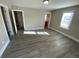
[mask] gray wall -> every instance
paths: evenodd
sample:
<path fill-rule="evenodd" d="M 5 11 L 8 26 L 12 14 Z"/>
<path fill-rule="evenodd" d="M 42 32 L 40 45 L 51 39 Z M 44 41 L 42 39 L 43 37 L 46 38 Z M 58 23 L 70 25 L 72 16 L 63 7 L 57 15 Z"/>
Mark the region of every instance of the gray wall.
<path fill-rule="evenodd" d="M 52 11 L 52 16 L 51 20 L 50 27 L 60 31 L 74 37 L 78 39 L 79 39 L 79 6 L 74 6 L 76 7 L 72 7 L 60 9 Z M 63 13 L 66 12 L 71 12 L 69 11 L 74 11 L 75 14 L 74 15 L 71 25 L 69 30 L 68 30 L 61 28 L 60 29 L 60 25 Z"/>
<path fill-rule="evenodd" d="M 11 4 L 10 0 L 0 0 L 0 4 L 4 4 L 5 5 L 9 7 L 7 8 L 11 8 Z"/>
<path fill-rule="evenodd" d="M 0 58 L 2 54 L 10 40 L 9 39 L 8 35 L 7 34 L 6 28 L 4 23 L 1 11 L 1 8 L 0 11 Z"/>
<path fill-rule="evenodd" d="M 23 21 L 24 21 L 24 30 L 31 30 L 44 29 L 44 20 L 45 14 L 50 13 L 49 11 L 42 10 L 38 9 L 28 8 L 24 7 L 12 6 L 12 9 L 17 9 L 18 11 L 18 8 L 24 11 L 24 17 L 25 17 Z"/>

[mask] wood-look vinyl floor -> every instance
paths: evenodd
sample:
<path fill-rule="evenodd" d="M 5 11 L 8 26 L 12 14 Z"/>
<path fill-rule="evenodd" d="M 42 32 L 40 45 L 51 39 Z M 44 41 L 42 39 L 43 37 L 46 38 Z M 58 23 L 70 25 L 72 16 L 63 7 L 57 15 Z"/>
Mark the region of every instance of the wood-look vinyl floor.
<path fill-rule="evenodd" d="M 35 34 L 37 35 L 33 35 L 23 34 L 20 30 L 18 33 L 11 41 L 9 45 L 5 51 L 2 57 L 5 58 L 78 58 L 79 56 L 79 43 L 76 42 L 71 39 L 68 38 L 54 31 L 50 30 L 44 30 L 45 31 L 49 33 L 51 35 L 41 35 Z M 37 32 L 42 32 L 40 31 L 34 31 Z M 43 33 L 43 29 L 42 31 Z"/>

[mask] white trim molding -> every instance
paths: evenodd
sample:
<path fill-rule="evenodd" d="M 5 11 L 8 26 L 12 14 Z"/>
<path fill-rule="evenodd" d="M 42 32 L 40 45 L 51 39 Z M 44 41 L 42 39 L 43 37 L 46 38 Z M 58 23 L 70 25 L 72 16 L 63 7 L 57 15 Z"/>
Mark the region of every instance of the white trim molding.
<path fill-rule="evenodd" d="M 12 13 L 14 25 L 16 33 L 17 35 L 17 28 L 15 18 L 14 11 L 17 11 L 22 12 L 23 22 L 24 30 L 25 28 L 25 22 L 24 11 L 23 10 L 13 9 L 12 8 Z"/>
<path fill-rule="evenodd" d="M 7 6 L 1 3 L 0 2 L 0 6 L 2 6 L 8 8 Z"/>
<path fill-rule="evenodd" d="M 48 28 L 52 30 L 53 30 L 69 38 L 79 43 L 79 39 L 76 38 L 72 36 L 62 32 L 54 28 L 50 27 Z"/>
<path fill-rule="evenodd" d="M 8 25 L 8 30 L 10 31 L 10 35 L 13 36 L 14 34 L 12 26 L 11 21 L 9 14 L 9 10 L 8 6 L 4 5 L 5 4 L 0 3 L 0 6 L 3 7 L 4 11 L 5 9 L 5 14 L 7 14 L 6 19 L 7 23 L 8 21 L 7 27 Z"/>
<path fill-rule="evenodd" d="M 8 40 L 5 45 L 4 45 L 0 51 L 0 57 L 2 57 L 2 55 L 10 42 L 10 40 Z"/>
<path fill-rule="evenodd" d="M 45 28 L 42 27 L 38 27 L 40 28 L 33 28 L 25 29 L 25 31 L 28 30 L 40 30 Z"/>

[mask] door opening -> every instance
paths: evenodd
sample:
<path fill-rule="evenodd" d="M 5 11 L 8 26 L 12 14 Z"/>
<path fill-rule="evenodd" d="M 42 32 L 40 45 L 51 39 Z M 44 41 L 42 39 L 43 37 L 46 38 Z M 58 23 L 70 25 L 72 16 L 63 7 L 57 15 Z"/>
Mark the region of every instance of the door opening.
<path fill-rule="evenodd" d="M 10 35 L 8 27 L 8 24 L 6 18 L 6 16 L 4 12 L 4 7 L 1 7 L 2 14 L 4 22 L 8 35 L 9 37 Z"/>
<path fill-rule="evenodd" d="M 50 18 L 50 14 L 46 14 L 45 16 L 45 20 L 44 29 L 48 29 Z"/>
<path fill-rule="evenodd" d="M 13 24 L 16 26 L 16 30 L 24 30 L 23 17 L 23 12 L 21 11 L 12 11 L 13 13 L 14 19 L 12 20 L 14 20 L 16 24 Z"/>

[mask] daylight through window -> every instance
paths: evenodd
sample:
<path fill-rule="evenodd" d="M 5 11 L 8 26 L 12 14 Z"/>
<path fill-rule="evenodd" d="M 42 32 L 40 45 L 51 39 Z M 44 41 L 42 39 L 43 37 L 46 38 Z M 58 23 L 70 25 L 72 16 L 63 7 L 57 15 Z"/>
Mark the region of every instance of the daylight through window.
<path fill-rule="evenodd" d="M 60 27 L 68 30 L 70 27 L 72 21 L 73 15 L 75 13 L 71 12 L 68 12 L 70 13 L 63 13 L 62 19 L 61 22 Z"/>

